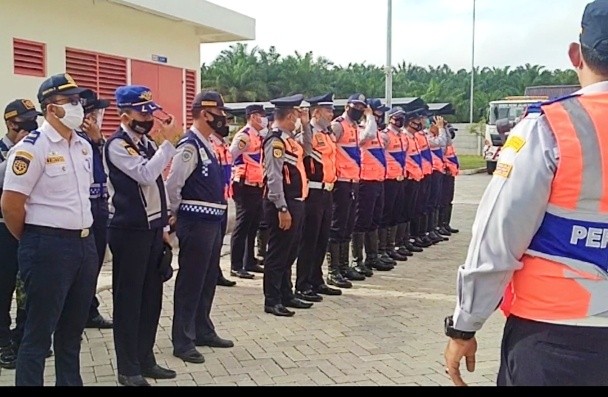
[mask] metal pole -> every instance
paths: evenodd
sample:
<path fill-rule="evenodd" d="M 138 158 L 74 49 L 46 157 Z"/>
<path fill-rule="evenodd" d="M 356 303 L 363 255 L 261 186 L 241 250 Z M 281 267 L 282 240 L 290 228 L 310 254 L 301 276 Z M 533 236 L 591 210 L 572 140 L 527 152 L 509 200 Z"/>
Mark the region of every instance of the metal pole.
<path fill-rule="evenodd" d="M 387 47 L 386 51 L 387 55 L 385 70 L 386 76 L 386 85 L 385 92 L 386 104 L 388 107 L 392 107 L 392 92 L 393 84 L 392 79 L 393 75 L 392 60 L 392 0 L 387 0 Z"/>
<path fill-rule="evenodd" d="M 473 0 L 472 28 L 472 42 L 471 73 L 470 96 L 470 111 L 469 128 L 472 129 L 474 121 L 474 95 L 475 73 L 475 39 L 476 17 L 476 0 Z M 477 139 L 477 153 L 481 155 L 481 138 L 478 134 Z"/>

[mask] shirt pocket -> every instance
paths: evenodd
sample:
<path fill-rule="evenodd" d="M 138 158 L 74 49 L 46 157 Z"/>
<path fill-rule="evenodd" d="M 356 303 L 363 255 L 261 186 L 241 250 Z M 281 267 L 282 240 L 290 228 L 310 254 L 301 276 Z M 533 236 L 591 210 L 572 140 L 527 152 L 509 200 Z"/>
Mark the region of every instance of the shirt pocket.
<path fill-rule="evenodd" d="M 72 173 L 67 164 L 56 164 L 52 165 L 46 165 L 44 172 L 48 178 L 48 182 L 47 189 L 53 192 L 62 192 L 70 189 L 72 185 L 70 182 L 70 176 Z"/>

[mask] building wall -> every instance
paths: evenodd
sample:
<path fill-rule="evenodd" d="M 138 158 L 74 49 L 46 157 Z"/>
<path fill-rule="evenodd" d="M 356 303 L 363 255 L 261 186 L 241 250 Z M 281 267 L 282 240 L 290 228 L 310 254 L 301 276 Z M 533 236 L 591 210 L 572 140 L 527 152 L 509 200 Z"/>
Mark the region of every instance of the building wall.
<path fill-rule="evenodd" d="M 2 0 L 2 11 L 0 15 L 0 54 L 4 55 L 0 67 L 0 107 L 17 97 L 26 97 L 34 100 L 39 86 L 45 78 L 15 75 L 13 67 L 13 38 L 46 43 L 47 76 L 65 71 L 65 47 L 96 52 L 133 59 L 152 62 L 152 54 L 167 57 L 167 65 L 187 69 L 200 70 L 200 42 L 193 26 L 166 19 L 102 0 Z"/>

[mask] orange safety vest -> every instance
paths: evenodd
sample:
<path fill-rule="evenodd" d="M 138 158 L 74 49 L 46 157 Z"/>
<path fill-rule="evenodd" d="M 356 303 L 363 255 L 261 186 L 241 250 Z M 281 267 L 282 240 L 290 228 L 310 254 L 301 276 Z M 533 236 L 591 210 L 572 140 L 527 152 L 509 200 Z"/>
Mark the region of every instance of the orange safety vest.
<path fill-rule="evenodd" d="M 353 181 L 358 182 L 360 178 L 361 154 L 359 146 L 359 131 L 357 126 L 352 124 L 345 118 L 341 116 L 334 120 L 342 125 L 343 133 L 337 142 L 336 163 L 338 181 Z"/>
<path fill-rule="evenodd" d="M 385 150 L 380 135 L 380 131 L 378 131 L 374 139 L 365 142 L 360 145 L 361 151 L 361 160 L 360 179 L 364 181 L 384 181 L 386 177 L 386 165 L 387 167 Z"/>
<path fill-rule="evenodd" d="M 216 155 L 224 172 L 225 192 L 225 199 L 232 197 L 232 192 L 230 188 L 231 175 L 232 171 L 232 156 L 230 152 L 228 144 L 226 144 L 224 140 L 214 134 L 210 135 L 210 140 L 213 146 Z"/>
<path fill-rule="evenodd" d="M 284 194 L 286 199 L 306 199 L 308 195 L 308 181 L 304 164 L 304 149 L 299 143 L 288 134 L 275 129 L 268 136 L 264 144 L 268 144 L 268 140 L 274 136 L 279 138 L 283 143 L 285 148 L 283 170 L 283 184 Z M 267 190 L 264 195 L 267 196 Z"/>
<path fill-rule="evenodd" d="M 396 132 L 390 128 L 388 128 L 383 132 L 388 138 L 388 143 L 386 149 L 387 154 L 386 159 L 387 166 L 386 179 L 389 180 L 396 180 L 403 181 L 405 176 L 404 172 L 406 164 L 406 154 L 404 146 L 404 142 L 402 138 L 403 134 L 399 132 Z"/>
<path fill-rule="evenodd" d="M 458 176 L 460 168 L 459 167 L 459 161 L 453 146 L 452 144 L 448 144 L 446 148 L 444 155 L 444 160 L 445 166 L 448 172 L 453 176 Z"/>
<path fill-rule="evenodd" d="M 426 135 L 422 132 L 416 132 L 414 134 L 418 147 L 419 152 L 421 156 L 422 162 L 422 170 L 424 175 L 432 174 L 433 170 L 432 163 L 432 154 Z"/>
<path fill-rule="evenodd" d="M 422 156 L 418 147 L 418 142 L 415 136 L 412 136 L 408 133 L 403 133 L 406 150 L 407 151 L 406 164 L 405 168 L 406 172 L 407 179 L 416 181 L 420 181 L 423 179 L 424 175 L 422 167 L 423 163 Z"/>
<path fill-rule="evenodd" d="M 261 160 L 262 144 L 262 140 L 258 132 L 254 129 L 248 126 L 246 126 L 235 135 L 235 140 L 239 139 L 239 135 L 246 134 L 249 138 L 249 143 L 244 140 L 239 140 L 239 145 L 242 145 L 243 148 L 248 145 L 247 152 L 243 153 L 234 160 L 233 173 L 233 181 L 238 183 L 244 179 L 244 183 L 253 186 L 262 186 L 263 180 L 263 166 Z"/>
<path fill-rule="evenodd" d="M 552 185 L 546 214 L 539 229 L 521 260 L 523 267 L 514 273 L 508 292 L 512 292 L 512 300 L 505 305 L 516 316 L 537 321 L 576 320 L 608 312 L 608 126 L 605 121 L 608 104 L 608 92 L 568 98 L 542 105 L 542 110 L 556 138 L 559 152 L 559 163 Z"/>
<path fill-rule="evenodd" d="M 312 139 L 312 153 L 304 159 L 304 163 L 309 181 L 318 183 L 329 184 L 334 184 L 337 178 L 336 171 L 336 149 L 335 135 L 321 131 L 314 131 Z"/>

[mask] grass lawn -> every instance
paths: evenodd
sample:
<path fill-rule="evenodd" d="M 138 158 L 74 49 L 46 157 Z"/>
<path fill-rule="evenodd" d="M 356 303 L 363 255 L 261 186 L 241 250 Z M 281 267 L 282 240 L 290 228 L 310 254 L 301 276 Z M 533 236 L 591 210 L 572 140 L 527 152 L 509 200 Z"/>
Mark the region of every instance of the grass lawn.
<path fill-rule="evenodd" d="M 486 162 L 482 156 L 476 155 L 458 155 L 460 166 L 462 170 L 467 170 L 471 169 L 484 168 L 486 167 Z"/>

